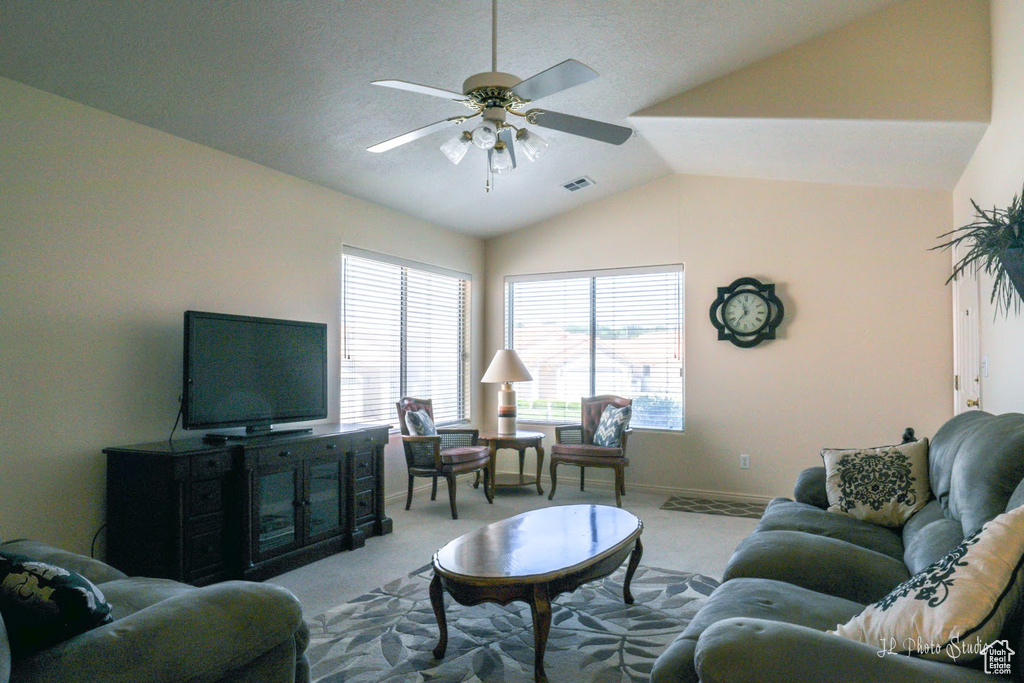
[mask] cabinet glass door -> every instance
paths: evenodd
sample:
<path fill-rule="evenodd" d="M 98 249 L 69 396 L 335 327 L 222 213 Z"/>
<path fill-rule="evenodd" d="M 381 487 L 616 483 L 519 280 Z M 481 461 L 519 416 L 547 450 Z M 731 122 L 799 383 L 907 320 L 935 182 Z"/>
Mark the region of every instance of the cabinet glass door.
<path fill-rule="evenodd" d="M 297 539 L 297 508 L 295 504 L 298 471 L 293 469 L 259 476 L 259 507 L 258 511 L 259 531 L 259 553 L 263 555 L 275 549 L 294 544 Z"/>
<path fill-rule="evenodd" d="M 335 461 L 310 466 L 309 474 L 308 494 L 309 506 L 309 522 L 308 535 L 313 538 L 319 534 L 336 531 L 341 525 L 341 502 L 340 498 L 341 484 L 341 463 Z"/>

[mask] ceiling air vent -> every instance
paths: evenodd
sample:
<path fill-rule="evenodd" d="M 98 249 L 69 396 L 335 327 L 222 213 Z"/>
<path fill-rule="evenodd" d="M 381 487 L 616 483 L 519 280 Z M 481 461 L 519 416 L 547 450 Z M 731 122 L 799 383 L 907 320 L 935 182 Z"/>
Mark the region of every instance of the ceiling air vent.
<path fill-rule="evenodd" d="M 571 192 L 577 191 L 595 184 L 593 180 L 584 176 L 568 182 L 562 185 L 563 188 Z"/>

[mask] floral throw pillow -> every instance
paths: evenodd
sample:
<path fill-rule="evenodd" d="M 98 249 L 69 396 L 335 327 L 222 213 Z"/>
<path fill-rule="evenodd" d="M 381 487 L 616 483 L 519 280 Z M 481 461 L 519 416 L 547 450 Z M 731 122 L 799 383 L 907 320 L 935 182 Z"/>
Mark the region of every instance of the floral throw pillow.
<path fill-rule="evenodd" d="M 622 434 L 628 427 L 631 416 L 631 406 L 617 407 L 609 404 L 604 409 L 594 435 L 593 441 L 595 445 L 604 447 L 617 448 L 622 447 Z"/>
<path fill-rule="evenodd" d="M 110 607 L 99 588 L 78 573 L 57 566 L 12 553 L 1 553 L 0 558 L 0 613 L 5 624 L 13 658 L 21 658 L 96 627 L 113 621 Z"/>
<path fill-rule="evenodd" d="M 407 427 L 411 435 L 416 436 L 436 436 L 437 433 L 435 425 L 430 415 L 424 410 L 410 411 L 405 413 L 405 419 Z"/>
<path fill-rule="evenodd" d="M 826 471 L 826 491 L 829 504 L 828 510 L 887 527 L 899 527 L 930 500 L 931 494 L 928 477 L 928 440 L 923 439 L 908 444 L 864 449 L 825 449 L 821 451 Z"/>
<path fill-rule="evenodd" d="M 898 586 L 885 597 L 830 633 L 878 647 L 880 653 L 905 653 L 945 662 L 963 662 L 978 658 L 987 645 L 996 642 L 1008 617 L 1017 609 L 1022 593 L 1022 567 L 1024 563 L 1024 507 L 1019 507 L 993 519 L 938 561 Z"/>

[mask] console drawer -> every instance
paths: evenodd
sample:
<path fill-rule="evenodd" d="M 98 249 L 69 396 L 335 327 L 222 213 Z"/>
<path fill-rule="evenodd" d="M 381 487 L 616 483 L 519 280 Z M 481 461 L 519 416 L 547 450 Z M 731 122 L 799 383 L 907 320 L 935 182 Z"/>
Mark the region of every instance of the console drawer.
<path fill-rule="evenodd" d="M 195 517 L 221 511 L 223 507 L 223 479 L 212 479 L 194 482 L 190 488 L 190 494 L 189 517 Z"/>
<path fill-rule="evenodd" d="M 190 473 L 192 479 L 203 479 L 220 477 L 231 471 L 232 467 L 232 453 L 224 452 L 222 453 L 196 455 L 191 457 Z"/>

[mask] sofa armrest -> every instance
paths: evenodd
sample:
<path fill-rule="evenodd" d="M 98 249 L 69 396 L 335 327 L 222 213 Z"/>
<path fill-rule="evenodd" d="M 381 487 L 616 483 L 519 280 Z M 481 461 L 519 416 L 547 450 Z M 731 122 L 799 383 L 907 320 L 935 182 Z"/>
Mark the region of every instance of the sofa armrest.
<path fill-rule="evenodd" d="M 19 554 L 73 571 L 83 576 L 94 584 L 99 584 L 114 580 L 127 578 L 126 574 L 98 560 L 89 557 L 53 547 L 39 541 L 27 540 L 18 540 L 4 543 L 0 547 L 0 551 L 9 552 Z"/>
<path fill-rule="evenodd" d="M 961 683 L 999 680 L 978 670 L 959 665 L 936 662 L 894 653 L 882 653 L 881 648 L 802 626 L 759 619 L 733 618 L 718 622 L 707 629 L 698 640 L 695 653 L 695 664 L 701 683 L 762 683 L 766 681 L 799 681 L 803 683 L 861 683 L 865 681 L 884 681 L 888 683 L 918 683 L 922 681 Z"/>
<path fill-rule="evenodd" d="M 796 480 L 794 490 L 794 499 L 798 502 L 813 505 L 824 510 L 829 507 L 826 488 L 826 469 L 822 466 L 806 468 L 799 474 Z"/>
<path fill-rule="evenodd" d="M 897 585 L 911 576 L 903 562 L 878 552 L 837 539 L 796 531 L 777 530 L 755 532 L 744 539 L 737 547 L 727 565 L 723 580 L 744 577 L 774 579 L 826 594 L 864 604 L 875 602 L 885 596 Z"/>
<path fill-rule="evenodd" d="M 11 652 L 3 619 L 0 619 L 0 683 L 8 683 L 11 671 Z"/>
<path fill-rule="evenodd" d="M 171 681 L 202 683 L 217 681 L 279 646 L 289 644 L 293 658 L 296 654 L 295 640 L 303 625 L 301 605 L 288 590 L 268 584 L 231 581 L 188 591 L 162 601 L 109 624 L 92 630 L 17 662 L 12 677 L 12 682 L 53 683 L 72 681 L 130 681 L 140 683 L 157 683 Z"/>

